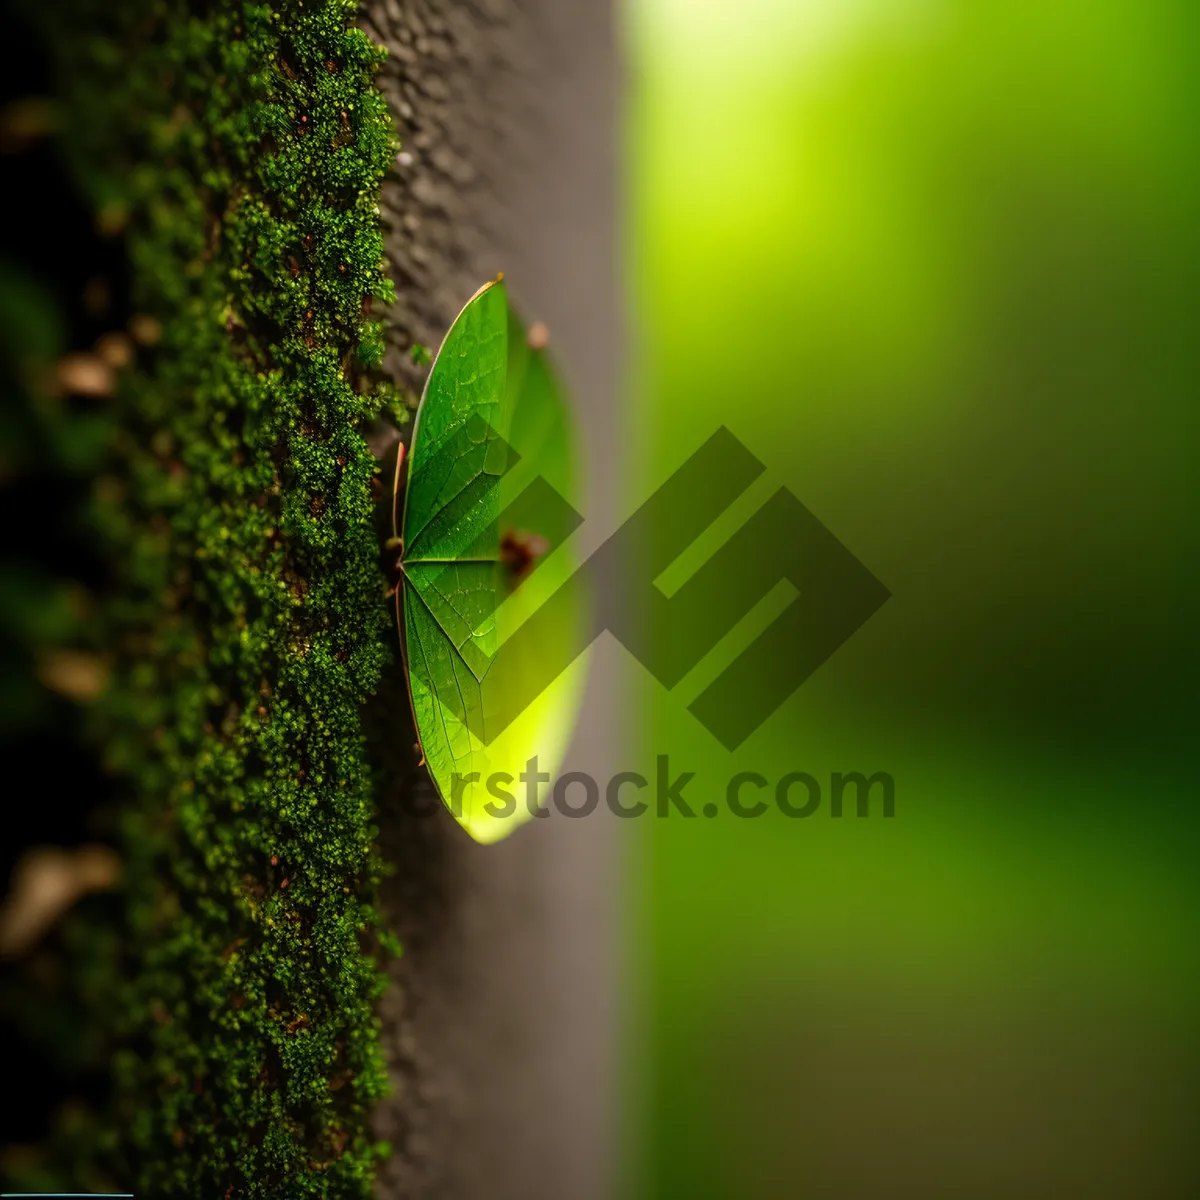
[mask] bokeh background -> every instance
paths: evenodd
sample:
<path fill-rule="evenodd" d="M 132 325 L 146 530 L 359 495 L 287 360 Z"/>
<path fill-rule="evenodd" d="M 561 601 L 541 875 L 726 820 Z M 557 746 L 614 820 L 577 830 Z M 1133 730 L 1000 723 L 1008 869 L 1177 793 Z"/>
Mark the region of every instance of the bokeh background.
<path fill-rule="evenodd" d="M 756 1200 L 779 1197 L 1188 1197 L 1197 1195 L 1197 837 L 1195 763 L 1197 637 L 1196 332 L 1200 10 L 1175 0 L 625 0 L 629 58 L 627 234 L 634 353 L 624 426 L 644 496 L 724 423 L 768 466 L 748 508 L 786 485 L 890 588 L 894 598 L 733 755 L 686 713 L 686 704 L 778 609 L 758 612 L 670 695 L 641 676 L 630 742 L 696 774 L 688 799 L 720 802 L 732 772 L 888 771 L 896 780 L 896 817 L 780 816 L 630 822 L 626 1194 L 660 1200 Z"/>

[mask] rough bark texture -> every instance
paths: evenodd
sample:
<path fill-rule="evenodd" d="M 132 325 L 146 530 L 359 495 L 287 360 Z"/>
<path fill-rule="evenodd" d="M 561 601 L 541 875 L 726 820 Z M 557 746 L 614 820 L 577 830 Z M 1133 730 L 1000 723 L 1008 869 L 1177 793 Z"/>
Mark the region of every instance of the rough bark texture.
<path fill-rule="evenodd" d="M 611 1060 L 615 1038 L 614 831 L 606 819 L 535 821 L 498 846 L 477 847 L 437 805 L 422 774 L 413 772 L 412 734 L 395 715 L 408 710 L 396 679 L 394 703 L 380 696 L 375 754 L 408 777 L 411 795 L 380 795 L 384 856 L 397 870 L 385 893 L 385 914 L 405 945 L 381 1013 L 396 1095 L 378 1112 L 377 1131 L 395 1145 L 376 1190 L 381 1197 L 591 1198 L 608 1194 L 613 1153 Z M 364 6 L 362 25 L 391 52 L 379 81 L 395 116 L 404 148 L 382 198 L 389 269 L 399 298 L 385 366 L 418 391 L 426 369 L 412 365 L 412 343 L 435 347 L 458 309 L 480 283 L 502 269 L 520 311 L 550 325 L 553 348 L 581 413 L 590 482 L 587 514 L 593 532 L 605 524 L 610 457 L 616 444 L 616 73 L 612 8 L 603 0 L 478 0 L 374 0 Z M 596 678 L 571 766 L 594 769 L 610 736 L 604 679 Z"/>

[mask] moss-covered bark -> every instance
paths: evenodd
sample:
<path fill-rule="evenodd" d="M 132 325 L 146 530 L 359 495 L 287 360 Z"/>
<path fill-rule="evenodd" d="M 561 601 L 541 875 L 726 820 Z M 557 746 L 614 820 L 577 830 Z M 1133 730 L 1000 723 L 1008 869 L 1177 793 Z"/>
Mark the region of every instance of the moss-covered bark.
<path fill-rule="evenodd" d="M 67 1072 L 75 1095 L 113 1074 L 113 1103 L 96 1107 L 99 1127 L 70 1115 L 56 1143 L 9 1181 L 23 1188 L 122 1189 L 163 1197 L 363 1197 L 379 1156 L 368 1112 L 385 1087 L 381 1048 L 397 1085 L 375 1112 L 374 1130 L 396 1145 L 377 1183 L 388 1196 L 603 1194 L 603 1081 L 611 1052 L 603 959 L 606 834 L 555 820 L 532 836 L 480 851 L 438 810 L 405 728 L 407 706 L 372 528 L 374 463 L 360 434 L 373 412 L 408 415 L 394 387 L 420 387 L 412 342 L 435 344 L 464 298 L 497 269 L 509 271 L 525 312 L 549 320 L 587 414 L 592 450 L 611 434 L 614 327 L 611 139 L 616 77 L 605 4 L 551 0 L 368 2 L 367 33 L 393 53 L 384 67 L 346 4 L 289 0 L 276 10 L 224 0 L 13 0 L 42 21 L 60 66 L 64 146 L 104 231 L 127 247 L 141 350 L 109 415 L 113 446 L 92 506 L 96 557 L 113 575 L 77 637 L 110 661 L 112 685 L 87 714 L 122 801 L 123 894 L 95 898 L 49 941 L 75 958 L 74 987 L 22 992 L 27 1010 L 44 995 L 38 1023 L 84 1071 Z M 394 985 L 375 1009 L 383 979 L 372 789 L 383 805 L 384 854 L 397 867 L 379 902 L 408 951 L 387 965 Z M 407 144 L 399 159 L 375 80 L 387 96 Z M 53 409 L 60 431 L 76 421 L 74 404 Z M 382 227 L 398 300 L 384 281 Z"/>
<path fill-rule="evenodd" d="M 107 1169 L 114 1182 L 153 1197 L 365 1196 L 378 1152 L 366 1125 L 370 1106 L 386 1086 L 373 1003 L 382 985 L 374 909 L 380 867 L 359 710 L 389 659 L 392 633 L 372 523 L 374 462 L 360 430 L 384 406 L 403 416 L 389 388 L 374 379 L 384 340 L 371 308 L 393 298 L 383 268 L 377 192 L 397 149 L 385 106 L 372 81 L 381 54 L 353 24 L 353 6 L 339 0 L 297 0 L 271 7 L 234 1 L 139 0 L 117 6 L 75 0 L 52 13 L 69 122 L 67 148 L 105 226 L 123 229 L 132 265 L 134 307 L 158 341 L 123 380 L 114 418 L 113 463 L 96 490 L 96 531 L 114 565 L 114 585 L 97 638 L 113 661 L 113 682 L 95 709 L 97 741 L 129 793 L 122 838 L 126 924 L 110 1014 L 117 1050 Z"/>

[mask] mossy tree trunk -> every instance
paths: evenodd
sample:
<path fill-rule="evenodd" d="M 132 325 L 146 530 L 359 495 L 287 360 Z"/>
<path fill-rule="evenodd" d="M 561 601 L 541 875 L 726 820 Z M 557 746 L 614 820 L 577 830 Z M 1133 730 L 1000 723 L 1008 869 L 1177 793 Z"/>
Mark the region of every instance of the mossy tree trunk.
<path fill-rule="evenodd" d="M 110 10 L 81 3 L 74 27 L 51 32 L 61 43 L 71 107 L 71 148 L 103 222 L 126 231 L 136 308 L 162 335 L 124 381 L 115 411 L 112 470 L 97 489 L 95 520 L 115 566 L 102 646 L 115 660 L 114 680 L 96 715 L 104 756 L 130 793 L 124 823 L 127 982 L 110 998 L 117 1024 L 112 1173 L 139 1192 L 157 1195 L 350 1196 L 366 1194 L 378 1155 L 366 1120 L 385 1083 L 373 1005 L 382 984 L 373 937 L 378 870 L 371 769 L 359 713 L 390 659 L 372 519 L 373 459 L 359 428 L 394 399 L 377 368 L 384 347 L 376 312 L 393 298 L 383 267 L 376 195 L 396 150 L 388 113 L 372 82 L 380 55 L 336 1 L 279 7 L 149 0 Z"/>
<path fill-rule="evenodd" d="M 525 311 L 548 321 L 582 408 L 595 479 L 614 440 L 614 106 L 612 18 L 608 4 L 368 0 L 360 21 L 342 0 L 280 3 L 75 0 L 46 32 L 59 48 L 72 159 L 104 226 L 126 237 L 137 316 L 161 334 L 124 379 L 114 412 L 112 468 L 97 484 L 93 516 L 115 580 L 92 638 L 113 665 L 113 682 L 93 713 L 98 745 L 125 795 L 122 842 L 126 922 L 118 982 L 105 996 L 118 1050 L 103 1170 L 75 1186 L 118 1186 L 157 1196 L 363 1197 L 382 1163 L 381 1196 L 596 1196 L 605 1188 L 612 1028 L 610 831 L 604 822 L 538 821 L 502 847 L 475 847 L 444 812 L 417 819 L 406 802 L 423 789 L 378 556 L 377 510 L 382 494 L 368 433 L 379 419 L 403 425 L 422 379 L 408 352 L 415 341 L 435 346 L 456 309 L 483 279 L 504 268 Z M 602 702 L 590 705 L 582 753 L 599 754 L 606 736 Z M 589 515 L 603 524 L 604 488 L 593 487 Z M 384 862 L 394 866 L 379 915 Z M 389 957 L 395 931 L 406 953 Z"/>

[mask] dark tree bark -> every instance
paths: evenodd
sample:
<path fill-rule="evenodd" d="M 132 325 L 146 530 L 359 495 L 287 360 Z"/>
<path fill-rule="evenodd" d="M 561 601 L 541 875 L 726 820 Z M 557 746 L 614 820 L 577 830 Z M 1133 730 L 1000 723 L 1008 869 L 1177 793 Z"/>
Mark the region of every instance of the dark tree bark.
<path fill-rule="evenodd" d="M 586 1200 L 609 1193 L 614 1144 L 615 946 L 615 835 L 606 818 L 537 820 L 496 846 L 476 846 L 439 805 L 415 765 L 403 683 L 396 678 L 375 707 L 376 754 L 402 782 L 380 796 L 383 846 L 397 873 L 385 889 L 386 918 L 405 944 L 381 1011 L 396 1094 L 378 1113 L 377 1131 L 395 1147 L 377 1186 L 379 1196 Z M 587 453 L 589 540 L 605 525 L 616 432 L 617 343 L 616 208 L 617 73 L 612 8 L 603 0 L 370 1 L 363 6 L 362 24 L 391 54 L 380 80 L 397 122 L 404 147 L 382 198 L 389 266 L 399 296 L 386 366 L 418 391 L 425 371 L 411 364 L 413 342 L 435 348 L 460 306 L 484 280 L 502 270 L 521 313 L 549 324 L 553 349 L 577 404 Z M 612 734 L 602 670 L 596 671 L 571 763 L 595 769 Z M 413 805 L 433 810 L 429 817 L 412 816 Z"/>

